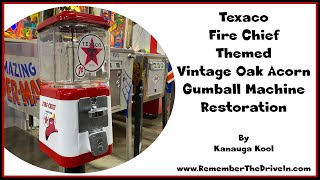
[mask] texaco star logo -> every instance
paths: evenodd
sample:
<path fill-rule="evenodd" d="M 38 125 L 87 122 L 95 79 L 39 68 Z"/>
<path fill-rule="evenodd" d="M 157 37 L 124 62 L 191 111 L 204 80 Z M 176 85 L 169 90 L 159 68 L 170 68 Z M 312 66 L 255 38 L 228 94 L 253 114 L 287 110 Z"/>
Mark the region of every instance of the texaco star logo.
<path fill-rule="evenodd" d="M 80 40 L 78 48 L 78 56 L 79 62 L 80 64 L 75 68 L 75 72 L 78 77 L 82 77 L 85 75 L 85 71 L 94 72 L 98 71 L 101 67 L 103 64 L 105 60 L 105 55 L 106 53 L 104 44 L 101 39 L 97 36 L 93 34 L 90 34 L 86 35 Z"/>

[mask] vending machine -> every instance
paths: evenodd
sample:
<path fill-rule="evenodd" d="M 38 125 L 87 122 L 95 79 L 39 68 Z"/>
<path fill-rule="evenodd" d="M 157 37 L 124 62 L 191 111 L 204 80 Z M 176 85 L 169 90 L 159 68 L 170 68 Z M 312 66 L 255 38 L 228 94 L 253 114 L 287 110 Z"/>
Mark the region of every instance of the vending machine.
<path fill-rule="evenodd" d="M 135 60 L 133 66 L 133 80 L 134 84 L 133 88 L 135 105 L 135 124 L 134 135 L 135 133 L 134 140 L 134 156 L 140 155 L 142 144 L 142 130 L 144 109 L 142 104 L 162 97 L 165 95 L 167 74 L 167 67 L 168 61 L 167 56 L 158 54 L 136 53 L 135 56 Z M 167 116 L 164 114 L 163 118 Z"/>
<path fill-rule="evenodd" d="M 112 112 L 116 112 L 124 110 L 128 108 L 128 103 L 131 103 L 130 97 L 129 97 L 132 92 L 132 80 L 133 68 L 134 54 L 135 54 L 134 50 L 118 48 L 111 48 L 110 53 L 111 53 L 110 58 L 110 86 L 112 99 L 111 103 L 112 107 Z"/>
<path fill-rule="evenodd" d="M 109 22 L 102 17 L 69 11 L 65 11 L 44 21 L 37 27 L 38 33 L 38 51 L 40 63 L 40 75 L 41 83 L 40 92 L 39 137 L 39 146 L 41 150 L 61 166 L 67 168 L 77 167 L 95 159 L 105 156 L 112 153 L 113 136 L 112 131 L 111 104 L 110 90 L 108 84 L 110 73 L 110 57 Z"/>
<path fill-rule="evenodd" d="M 126 159 L 128 160 L 132 158 L 132 116 L 132 92 L 133 85 L 132 83 L 133 65 L 135 54 L 134 50 L 127 49 L 121 48 L 111 48 L 110 51 L 111 55 L 110 56 L 110 79 L 109 83 L 110 87 L 112 100 L 111 99 L 112 113 L 124 111 L 124 115 L 126 119 Z"/>
<path fill-rule="evenodd" d="M 134 76 L 134 92 L 137 92 L 137 90 L 141 90 L 141 94 L 144 103 L 164 96 L 167 74 L 167 63 L 168 59 L 167 56 L 158 54 L 136 53 L 135 55 L 134 70 L 133 69 Z"/>

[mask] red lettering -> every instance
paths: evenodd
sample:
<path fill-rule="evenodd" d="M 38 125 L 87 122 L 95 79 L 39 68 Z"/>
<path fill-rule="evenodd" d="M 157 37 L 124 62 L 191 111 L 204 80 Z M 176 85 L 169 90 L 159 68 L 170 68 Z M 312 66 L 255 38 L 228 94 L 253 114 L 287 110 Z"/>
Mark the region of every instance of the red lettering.
<path fill-rule="evenodd" d="M 25 106 L 29 105 L 33 106 L 38 104 L 38 102 L 40 95 L 40 90 L 41 82 L 39 78 L 35 80 L 30 80 L 30 82 L 26 81 L 22 82 L 20 80 L 18 84 L 16 80 L 5 77 L 3 81 L 5 85 L 3 89 L 5 96 L 7 96 L 7 100 L 13 103 L 14 104 L 20 105 L 21 104 L 19 95 L 20 96 L 21 95 L 23 102 Z M 31 88 L 28 87 L 30 86 Z"/>
<path fill-rule="evenodd" d="M 42 106 L 45 107 L 46 107 L 45 104 L 46 104 L 43 100 Z"/>
<path fill-rule="evenodd" d="M 6 77 L 6 82 L 7 96 L 8 101 L 12 102 L 11 90 L 10 83 L 10 78 Z"/>
<path fill-rule="evenodd" d="M 51 110 L 55 110 L 56 105 L 52 104 L 49 104 L 48 108 L 53 109 Z"/>
<path fill-rule="evenodd" d="M 16 104 L 20 105 L 20 103 L 18 95 L 17 85 L 15 80 L 11 79 L 11 86 L 12 90 L 13 102 L 14 104 L 18 103 Z"/>
<path fill-rule="evenodd" d="M 25 81 L 25 88 L 23 85 L 22 81 L 19 81 L 20 90 L 21 90 L 22 97 L 24 104 L 25 105 L 29 104 L 33 105 L 36 103 L 33 103 L 37 100 L 35 98 L 34 100 L 31 94 L 29 86 L 27 81 Z"/>
<path fill-rule="evenodd" d="M 37 78 L 37 80 L 36 80 L 39 88 L 39 90 L 41 86 L 41 82 L 39 78 Z"/>
<path fill-rule="evenodd" d="M 48 103 L 44 101 L 43 100 L 42 106 L 55 110 L 56 105 L 49 103 Z"/>
<path fill-rule="evenodd" d="M 31 80 L 30 83 L 31 89 L 33 96 L 34 101 L 35 99 L 35 104 L 38 104 L 38 100 L 40 95 L 40 90 L 36 84 L 34 80 Z"/>

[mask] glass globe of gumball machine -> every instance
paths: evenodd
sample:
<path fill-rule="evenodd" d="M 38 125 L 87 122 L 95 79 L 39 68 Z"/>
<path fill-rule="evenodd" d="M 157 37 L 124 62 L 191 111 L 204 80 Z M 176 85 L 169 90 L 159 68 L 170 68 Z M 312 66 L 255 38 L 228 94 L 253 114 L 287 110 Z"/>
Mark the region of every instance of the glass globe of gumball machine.
<path fill-rule="evenodd" d="M 93 160 L 112 153 L 112 147 L 113 141 L 112 132 L 111 109 L 111 100 L 108 84 L 110 71 L 109 64 L 110 57 L 109 22 L 102 17 L 69 11 L 65 11 L 44 21 L 37 27 L 38 33 L 38 49 L 40 64 L 40 71 L 41 87 L 40 91 L 39 140 L 39 145 L 40 149 L 61 166 L 67 168 L 71 168 L 76 167 Z"/>

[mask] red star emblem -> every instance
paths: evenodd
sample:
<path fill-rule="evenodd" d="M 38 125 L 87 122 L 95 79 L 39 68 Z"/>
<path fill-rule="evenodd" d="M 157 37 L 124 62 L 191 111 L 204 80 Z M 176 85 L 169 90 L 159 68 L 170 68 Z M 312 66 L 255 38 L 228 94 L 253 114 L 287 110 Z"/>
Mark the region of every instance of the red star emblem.
<path fill-rule="evenodd" d="M 101 48 L 96 48 L 94 47 L 94 43 L 93 38 L 91 38 L 91 42 L 89 48 L 87 48 L 81 47 L 81 48 L 87 55 L 85 63 L 85 65 L 91 61 L 94 61 L 98 66 L 97 54 L 103 49 Z"/>

